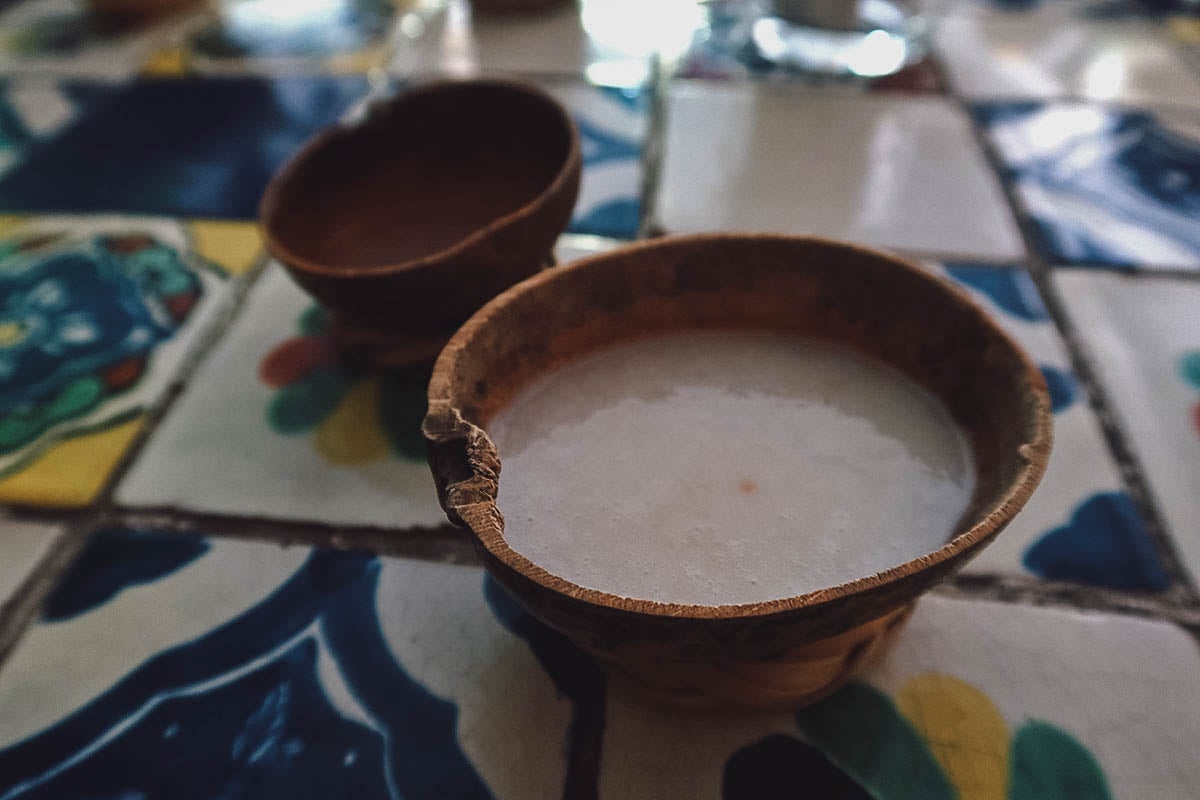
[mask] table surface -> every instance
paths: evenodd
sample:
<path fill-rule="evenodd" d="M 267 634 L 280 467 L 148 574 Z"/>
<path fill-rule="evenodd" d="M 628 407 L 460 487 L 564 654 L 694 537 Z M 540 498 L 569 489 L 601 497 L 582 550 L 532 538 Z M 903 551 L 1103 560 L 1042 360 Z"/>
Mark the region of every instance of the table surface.
<path fill-rule="evenodd" d="M 523 17 L 473 19 L 466 2 L 236 0 L 120 31 L 98 24 L 73 0 L 0 2 L 0 685 L 0 797 L 769 798 L 1194 798 L 1200 791 L 1200 598 L 1200 20 L 1161 2 L 1122 0 L 946 0 L 927 59 L 886 80 L 819 83 L 777 71 L 746 49 L 744 13 L 737 4 L 593 0 Z M 579 207 L 557 250 L 561 262 L 652 233 L 733 229 L 825 234 L 903 252 L 965 287 L 1025 346 L 1044 372 L 1054 399 L 1056 445 L 1044 485 L 1013 525 L 976 562 L 923 600 L 894 648 L 839 694 L 803 712 L 735 716 L 673 712 L 646 705 L 491 585 L 436 504 L 418 433 L 424 389 L 421 373 L 370 374 L 337 360 L 322 313 L 263 252 L 253 217 L 266 179 L 312 133 L 411 77 L 511 73 L 544 85 L 574 113 L 586 157 Z"/>

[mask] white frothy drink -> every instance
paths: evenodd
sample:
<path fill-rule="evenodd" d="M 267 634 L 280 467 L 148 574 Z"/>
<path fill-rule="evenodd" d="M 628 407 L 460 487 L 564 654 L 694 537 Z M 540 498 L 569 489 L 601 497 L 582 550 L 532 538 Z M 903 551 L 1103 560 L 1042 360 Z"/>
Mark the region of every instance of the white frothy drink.
<path fill-rule="evenodd" d="M 586 587 L 639 599 L 692 604 L 735 604 L 785 598 L 871 575 L 937 549 L 950 538 L 972 495 L 975 473 L 968 441 L 938 400 L 902 373 L 846 348 L 786 334 L 747 332 L 688 332 L 642 339 L 586 356 L 545 375 L 521 392 L 488 426 L 502 462 L 498 503 L 505 520 L 504 538 L 518 552 L 554 574 Z"/>

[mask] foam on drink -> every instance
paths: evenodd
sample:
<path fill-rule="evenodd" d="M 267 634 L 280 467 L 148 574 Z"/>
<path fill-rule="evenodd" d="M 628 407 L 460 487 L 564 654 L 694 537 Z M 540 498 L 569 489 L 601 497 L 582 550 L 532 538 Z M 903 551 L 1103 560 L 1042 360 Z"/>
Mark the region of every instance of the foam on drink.
<path fill-rule="evenodd" d="M 642 339 L 585 356 L 545 375 L 521 392 L 488 426 L 503 462 L 498 500 L 509 545 L 545 569 L 582 586 L 640 599 L 695 604 L 733 604 L 784 598 L 874 574 L 939 548 L 950 538 L 972 495 L 975 473 L 968 441 L 939 401 L 902 373 L 850 349 L 794 335 L 752 332 L 686 332 Z"/>

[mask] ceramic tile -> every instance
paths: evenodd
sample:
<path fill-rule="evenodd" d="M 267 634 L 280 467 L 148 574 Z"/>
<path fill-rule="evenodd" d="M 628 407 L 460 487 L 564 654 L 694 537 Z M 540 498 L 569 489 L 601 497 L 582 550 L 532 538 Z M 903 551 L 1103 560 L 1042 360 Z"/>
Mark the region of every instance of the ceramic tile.
<path fill-rule="evenodd" d="M 340 73 L 364 72 L 387 62 L 389 36 L 394 26 L 398 5 L 390 0 L 336 0 L 326 3 L 281 3 L 274 0 L 226 0 L 213 4 L 211 15 L 197 22 L 177 41 L 167 45 L 147 58 L 143 71 L 158 75 L 185 74 L 227 74 L 301 72 Z"/>
<path fill-rule="evenodd" d="M 67 84 L 62 87 L 68 96 L 89 101 L 88 113 L 58 134 L 31 146 L 23 160 L 0 176 L 0 210 L 16 211 L 116 212 L 212 218 L 256 219 L 256 206 L 270 176 L 312 133 L 336 120 L 354 101 L 366 94 L 367 84 L 362 77 L 312 77 L 308 78 L 206 78 L 147 81 L 108 90 L 91 84 Z"/>
<path fill-rule="evenodd" d="M 254 287 L 235 321 L 191 380 L 117 490 L 118 502 L 132 506 L 170 506 L 210 512 L 404 528 L 446 525 L 428 469 L 420 426 L 425 412 L 427 375 L 417 370 L 374 375 L 340 362 L 332 348 L 321 310 L 273 262 Z M 557 249 L 557 259 L 564 263 L 606 249 L 612 243 L 597 237 L 570 236 Z"/>
<path fill-rule="evenodd" d="M 972 293 L 1039 365 L 1051 390 L 1054 414 L 1054 444 L 1048 469 L 1037 491 L 1014 521 L 966 568 L 970 573 L 1033 574 L 1040 577 L 1127 590 L 1154 591 L 1167 588 L 1168 581 L 1136 506 L 1126 492 L 1085 393 L 1072 373 L 1068 353 L 1028 274 L 1015 268 L 968 265 L 947 265 L 948 274 Z"/>
<path fill-rule="evenodd" d="M 31 145 L 54 134 L 75 118 L 81 111 L 81 104 L 54 85 L 14 80 L 0 88 L 0 173 L 10 168 L 24 157 Z"/>
<path fill-rule="evenodd" d="M 647 130 L 648 96 L 643 90 L 602 87 L 579 83 L 552 83 L 545 87 L 571 112 L 579 130 L 584 161 L 579 196 L 569 228 L 570 232 L 631 239 L 637 235 L 641 212 L 642 152 Z"/>
<path fill-rule="evenodd" d="M 119 529 L 101 530 L 61 582 L 0 673 L 0 777 L 9 797 L 80 796 L 430 797 L 528 798 L 561 795 L 572 702 L 557 686 L 563 667 L 575 667 L 569 679 L 598 674 L 588 663 L 574 664 L 551 633 L 536 629 L 488 584 L 479 569 L 381 558 L 368 555 Z"/>
<path fill-rule="evenodd" d="M 41 560 L 45 557 L 62 533 L 61 527 L 0 519 L 0 608 L 8 601 Z"/>
<path fill-rule="evenodd" d="M 1045 14 L 1058 13 L 1065 17 L 1077 13 L 1090 5 L 1094 4 L 1099 0 L 948 0 L 941 4 L 941 13 L 944 17 L 987 16 L 1009 17 L 1034 12 Z"/>
<path fill-rule="evenodd" d="M 387 376 L 367 375 L 337 361 L 325 329 L 325 316 L 276 263 L 271 265 L 252 291 L 239 316 L 176 403 L 118 489 L 118 502 L 136 506 L 174 506 L 204 511 L 401 527 L 441 525 L 445 522 L 425 460 L 419 427 L 424 414 L 426 375 L 405 372 Z"/>
<path fill-rule="evenodd" d="M 979 106 L 975 113 L 1001 154 L 1015 187 L 1037 228 L 1035 244 L 1048 260 L 1073 263 L 1200 268 L 1200 231 L 1194 221 L 1200 209 L 1200 111 L 1138 111 L 1073 104 L 1020 103 Z"/>
<path fill-rule="evenodd" d="M 400 75 L 431 72 L 471 75 L 482 73 L 516 73 L 530 75 L 584 75 L 604 85 L 639 86 L 646 81 L 650 56 L 657 51 L 667 56 L 683 51 L 703 21 L 703 11 L 691 0 L 657 0 L 652 5 L 636 0 L 582 0 L 578 3 L 554 3 L 546 10 L 510 15 L 473 15 L 468 0 L 428 0 L 416 4 L 414 11 L 401 20 L 402 36 L 388 71 Z"/>
<path fill-rule="evenodd" d="M 1056 284 L 1136 452 L 1183 561 L 1195 579 L 1200 579 L 1200 430 L 1200 283 L 1171 280 L 1153 280 L 1061 270 L 1055 277 Z"/>
<path fill-rule="evenodd" d="M 795 714 L 735 717 L 672 712 L 645 705 L 620 685 L 610 687 L 601 776 L 600 798 L 682 797 L 735 799 L 801 795 L 846 798 L 1150 797 L 1179 800 L 1192 797 L 1200 775 L 1193 744 L 1200 731 L 1200 654 L 1189 635 L 1163 622 L 1023 606 L 930 597 L 924 599 L 888 654 L 857 681 L 821 703 Z"/>
<path fill-rule="evenodd" d="M 1037 13 L 1002 17 L 949 17 L 938 27 L 937 48 L 953 85 L 969 99 L 1072 97 L 1131 103 L 1186 103 L 1200 107 L 1200 74 L 1187 63 L 1159 23 L 1138 19 L 1099 19 L 1079 13 L 1064 20 L 1053 14 Z"/>
<path fill-rule="evenodd" d="M 1060 24 L 1079 20 L 1170 19 L 1179 14 L 1186 14 L 1190 0 L 946 0 L 937 4 L 939 14 L 945 17 L 986 16 L 1004 19 L 1021 18 L 1038 18 L 1048 24 L 1056 23 Z"/>
<path fill-rule="evenodd" d="M 845 97 L 778 87 L 689 83 L 679 84 L 671 94 L 657 222 L 667 231 L 679 233 L 726 229 L 812 233 L 914 251 L 1000 260 L 1017 259 L 1023 247 L 999 186 L 972 136 L 969 120 L 950 103 L 938 97 Z"/>
<path fill-rule="evenodd" d="M 0 338 L 0 501 L 63 506 L 85 505 L 96 496 L 140 429 L 145 411 L 157 402 L 210 322 L 224 306 L 231 276 L 244 272 L 257 261 L 261 249 L 255 228 L 248 224 L 101 216 L 93 217 L 0 217 Z"/>
<path fill-rule="evenodd" d="M 133 26 L 105 27 L 89 14 L 85 0 L 28 0 L 14 4 L 0 13 L 0 74 L 37 76 L 74 77 L 96 80 L 120 81 L 136 75 L 145 59 L 161 42 L 187 28 L 195 17 L 189 14 L 171 16 Z"/>
<path fill-rule="evenodd" d="M 856 93 L 866 88 L 876 91 L 897 91 L 940 92 L 943 88 L 941 79 L 933 60 L 924 56 L 925 46 L 917 44 L 919 52 L 906 56 L 900 51 L 901 62 L 859 65 L 862 70 L 892 71 L 901 66 L 898 72 L 879 78 L 846 76 L 842 78 L 809 74 L 766 57 L 755 39 L 755 23 L 769 16 L 768 4 L 733 0 L 717 0 L 703 4 L 705 15 L 704 24 L 694 33 L 691 43 L 675 64 L 675 73 L 678 77 L 711 80 L 728 80 L 749 78 L 802 81 L 818 84 L 826 91 L 839 89 Z M 895 49 L 889 47 L 884 59 L 896 59 Z"/>

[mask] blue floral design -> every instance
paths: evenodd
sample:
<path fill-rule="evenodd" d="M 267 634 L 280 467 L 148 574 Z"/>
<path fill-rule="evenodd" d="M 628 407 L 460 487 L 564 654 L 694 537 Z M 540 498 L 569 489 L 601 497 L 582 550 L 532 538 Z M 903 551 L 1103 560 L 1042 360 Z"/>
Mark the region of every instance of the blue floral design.
<path fill-rule="evenodd" d="M 600 124 L 580 113 L 573 115 L 579 131 L 584 164 L 580 196 L 570 227 L 570 232 L 632 239 L 637 233 L 640 217 L 640 185 L 642 142 L 628 130 L 617 130 Z M 606 88 L 596 91 L 597 98 L 628 113 L 645 116 L 645 94 L 639 90 L 622 90 Z"/>
<path fill-rule="evenodd" d="M 1027 273 L 1013 267 L 998 267 L 950 263 L 946 265 L 946 270 L 956 281 L 984 294 L 1005 312 L 1027 322 L 1048 322 L 1050 317 L 1034 283 Z"/>
<path fill-rule="evenodd" d="M 489 798 L 491 794 L 457 743 L 457 708 L 414 681 L 394 659 L 379 624 L 375 605 L 380 562 L 372 555 L 315 550 L 302 567 L 284 584 L 250 610 L 194 640 L 158 653 L 82 708 L 47 729 L 0 751 L 0 787 L 9 787 L 0 798 L 101 797 L 178 798 L 244 797 Z M 330 701 L 316 664 L 321 653 L 332 661 L 364 718 L 352 720 L 340 714 Z"/>
<path fill-rule="evenodd" d="M 1068 371 L 1046 364 L 1038 365 L 1047 385 L 1050 396 L 1053 413 L 1059 414 L 1071 407 L 1079 397 L 1079 391 L 1077 383 L 1073 375 Z"/>
<path fill-rule="evenodd" d="M 130 586 L 153 582 L 173 573 L 206 553 L 210 546 L 206 540 L 191 536 L 170 536 L 122 528 L 113 528 L 96 531 L 43 605 L 42 618 L 48 621 L 60 621 L 80 615 L 105 603 Z"/>
<path fill-rule="evenodd" d="M 141 364 L 158 345 L 171 338 L 186 319 L 203 291 L 199 278 L 172 248 L 143 235 L 115 237 L 98 236 L 77 245 L 46 249 L 38 243 L 5 243 L 11 254 L 0 262 L 0 453 L 10 452 L 29 443 L 54 425 L 90 412 L 106 397 L 128 387 L 141 371 Z M 124 364 L 125 370 L 108 372 Z"/>
<path fill-rule="evenodd" d="M 1169 581 L 1134 503 L 1125 492 L 1103 492 L 1092 495 L 1074 509 L 1068 522 L 1045 533 L 1026 550 L 1023 561 L 1030 571 L 1046 579 L 1062 580 L 1126 590 L 1162 591 L 1168 587 Z"/>
<path fill-rule="evenodd" d="M 1200 227 L 1194 223 L 1200 213 L 1200 143 L 1167 128 L 1150 112 L 1076 105 L 1013 102 L 978 106 L 975 113 L 980 123 L 989 128 L 1037 227 L 1036 245 L 1046 258 L 1056 261 L 1117 266 L 1146 265 L 1200 267 Z"/>

